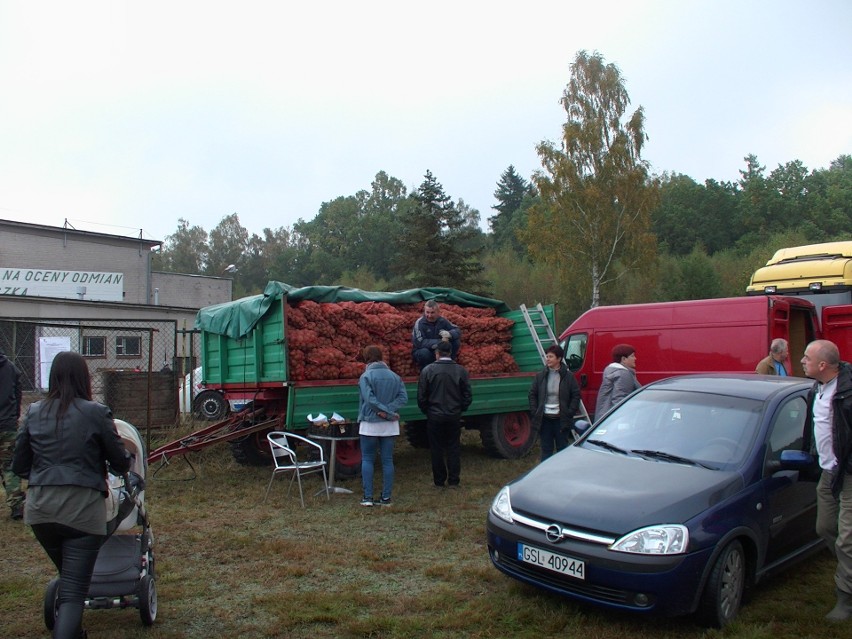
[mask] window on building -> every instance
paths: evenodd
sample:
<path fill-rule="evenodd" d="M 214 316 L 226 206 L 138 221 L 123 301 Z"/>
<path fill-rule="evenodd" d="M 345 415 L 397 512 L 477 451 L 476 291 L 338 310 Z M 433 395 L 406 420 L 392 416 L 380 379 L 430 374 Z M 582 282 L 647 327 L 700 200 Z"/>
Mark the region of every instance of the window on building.
<path fill-rule="evenodd" d="M 99 358 L 104 358 L 106 355 L 106 338 L 102 336 L 84 336 L 82 343 L 82 355 L 86 357 Z"/>
<path fill-rule="evenodd" d="M 116 356 L 123 357 L 137 357 L 141 355 L 141 339 L 138 337 L 120 336 L 115 339 L 115 350 Z"/>

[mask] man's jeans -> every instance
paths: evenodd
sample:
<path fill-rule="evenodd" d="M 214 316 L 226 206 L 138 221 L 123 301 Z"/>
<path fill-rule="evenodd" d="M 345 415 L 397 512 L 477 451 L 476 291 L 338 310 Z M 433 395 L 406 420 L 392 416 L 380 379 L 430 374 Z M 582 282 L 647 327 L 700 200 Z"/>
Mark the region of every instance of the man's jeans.
<path fill-rule="evenodd" d="M 835 584 L 838 589 L 846 593 L 852 594 L 852 474 L 847 474 L 844 480 L 843 487 L 838 499 L 834 498 L 831 492 L 833 474 L 823 470 L 817 489 L 817 517 L 816 528 L 817 534 L 823 538 L 836 557 L 838 562 L 835 574 Z"/>
<path fill-rule="evenodd" d="M 391 500 L 394 478 L 394 465 L 393 460 L 394 436 L 374 436 L 360 435 L 360 444 L 362 459 L 361 467 L 362 477 L 363 494 L 366 499 L 373 499 L 374 465 L 377 449 L 381 460 L 383 482 L 381 498 L 387 500 Z"/>

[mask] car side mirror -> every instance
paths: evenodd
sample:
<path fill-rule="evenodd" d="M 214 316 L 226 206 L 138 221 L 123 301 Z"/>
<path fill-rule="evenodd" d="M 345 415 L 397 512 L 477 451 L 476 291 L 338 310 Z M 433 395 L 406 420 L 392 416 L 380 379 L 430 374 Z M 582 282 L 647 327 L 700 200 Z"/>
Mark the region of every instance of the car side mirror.
<path fill-rule="evenodd" d="M 771 471 L 784 470 L 802 470 L 812 468 L 816 463 L 815 457 L 808 452 L 796 450 L 783 450 L 778 461 L 773 460 L 769 462 L 769 467 Z"/>

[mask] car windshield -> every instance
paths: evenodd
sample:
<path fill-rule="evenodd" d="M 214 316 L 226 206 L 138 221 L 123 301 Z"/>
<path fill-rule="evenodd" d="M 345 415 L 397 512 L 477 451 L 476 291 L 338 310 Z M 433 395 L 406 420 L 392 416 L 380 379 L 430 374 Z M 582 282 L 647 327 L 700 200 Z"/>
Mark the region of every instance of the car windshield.
<path fill-rule="evenodd" d="M 664 463 L 682 463 L 718 469 L 731 469 L 739 467 L 752 447 L 764 403 L 760 401 L 706 393 L 648 389 L 626 401 L 595 427 L 581 445 L 620 454 L 629 454 Z"/>

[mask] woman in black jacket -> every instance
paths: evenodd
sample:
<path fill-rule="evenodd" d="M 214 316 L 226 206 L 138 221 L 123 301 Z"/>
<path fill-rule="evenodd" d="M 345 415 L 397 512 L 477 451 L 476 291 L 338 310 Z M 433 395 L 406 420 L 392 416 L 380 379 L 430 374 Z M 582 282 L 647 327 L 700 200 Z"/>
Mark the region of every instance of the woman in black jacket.
<path fill-rule="evenodd" d="M 574 426 L 574 417 L 578 410 L 580 399 L 580 389 L 573 375 L 568 369 L 563 360 L 564 352 L 560 346 L 554 345 L 546 349 L 546 367 L 537 374 L 529 391 L 529 403 L 533 426 L 539 430 L 542 462 L 554 453 L 554 447 L 557 452 L 568 446 L 568 437 Z"/>
<path fill-rule="evenodd" d="M 117 474 L 129 470 L 130 458 L 118 434 L 109 408 L 92 400 L 90 373 L 85 360 L 77 353 L 63 352 L 56 355 L 51 367 L 47 398 L 29 406 L 17 435 L 13 461 L 13 472 L 30 480 L 24 514 L 25 521 L 59 571 L 60 579 L 58 612 L 54 628 L 54 637 L 62 639 L 87 636 L 81 627 L 84 600 L 87 595 L 98 552 L 106 537 L 106 461 Z"/>

